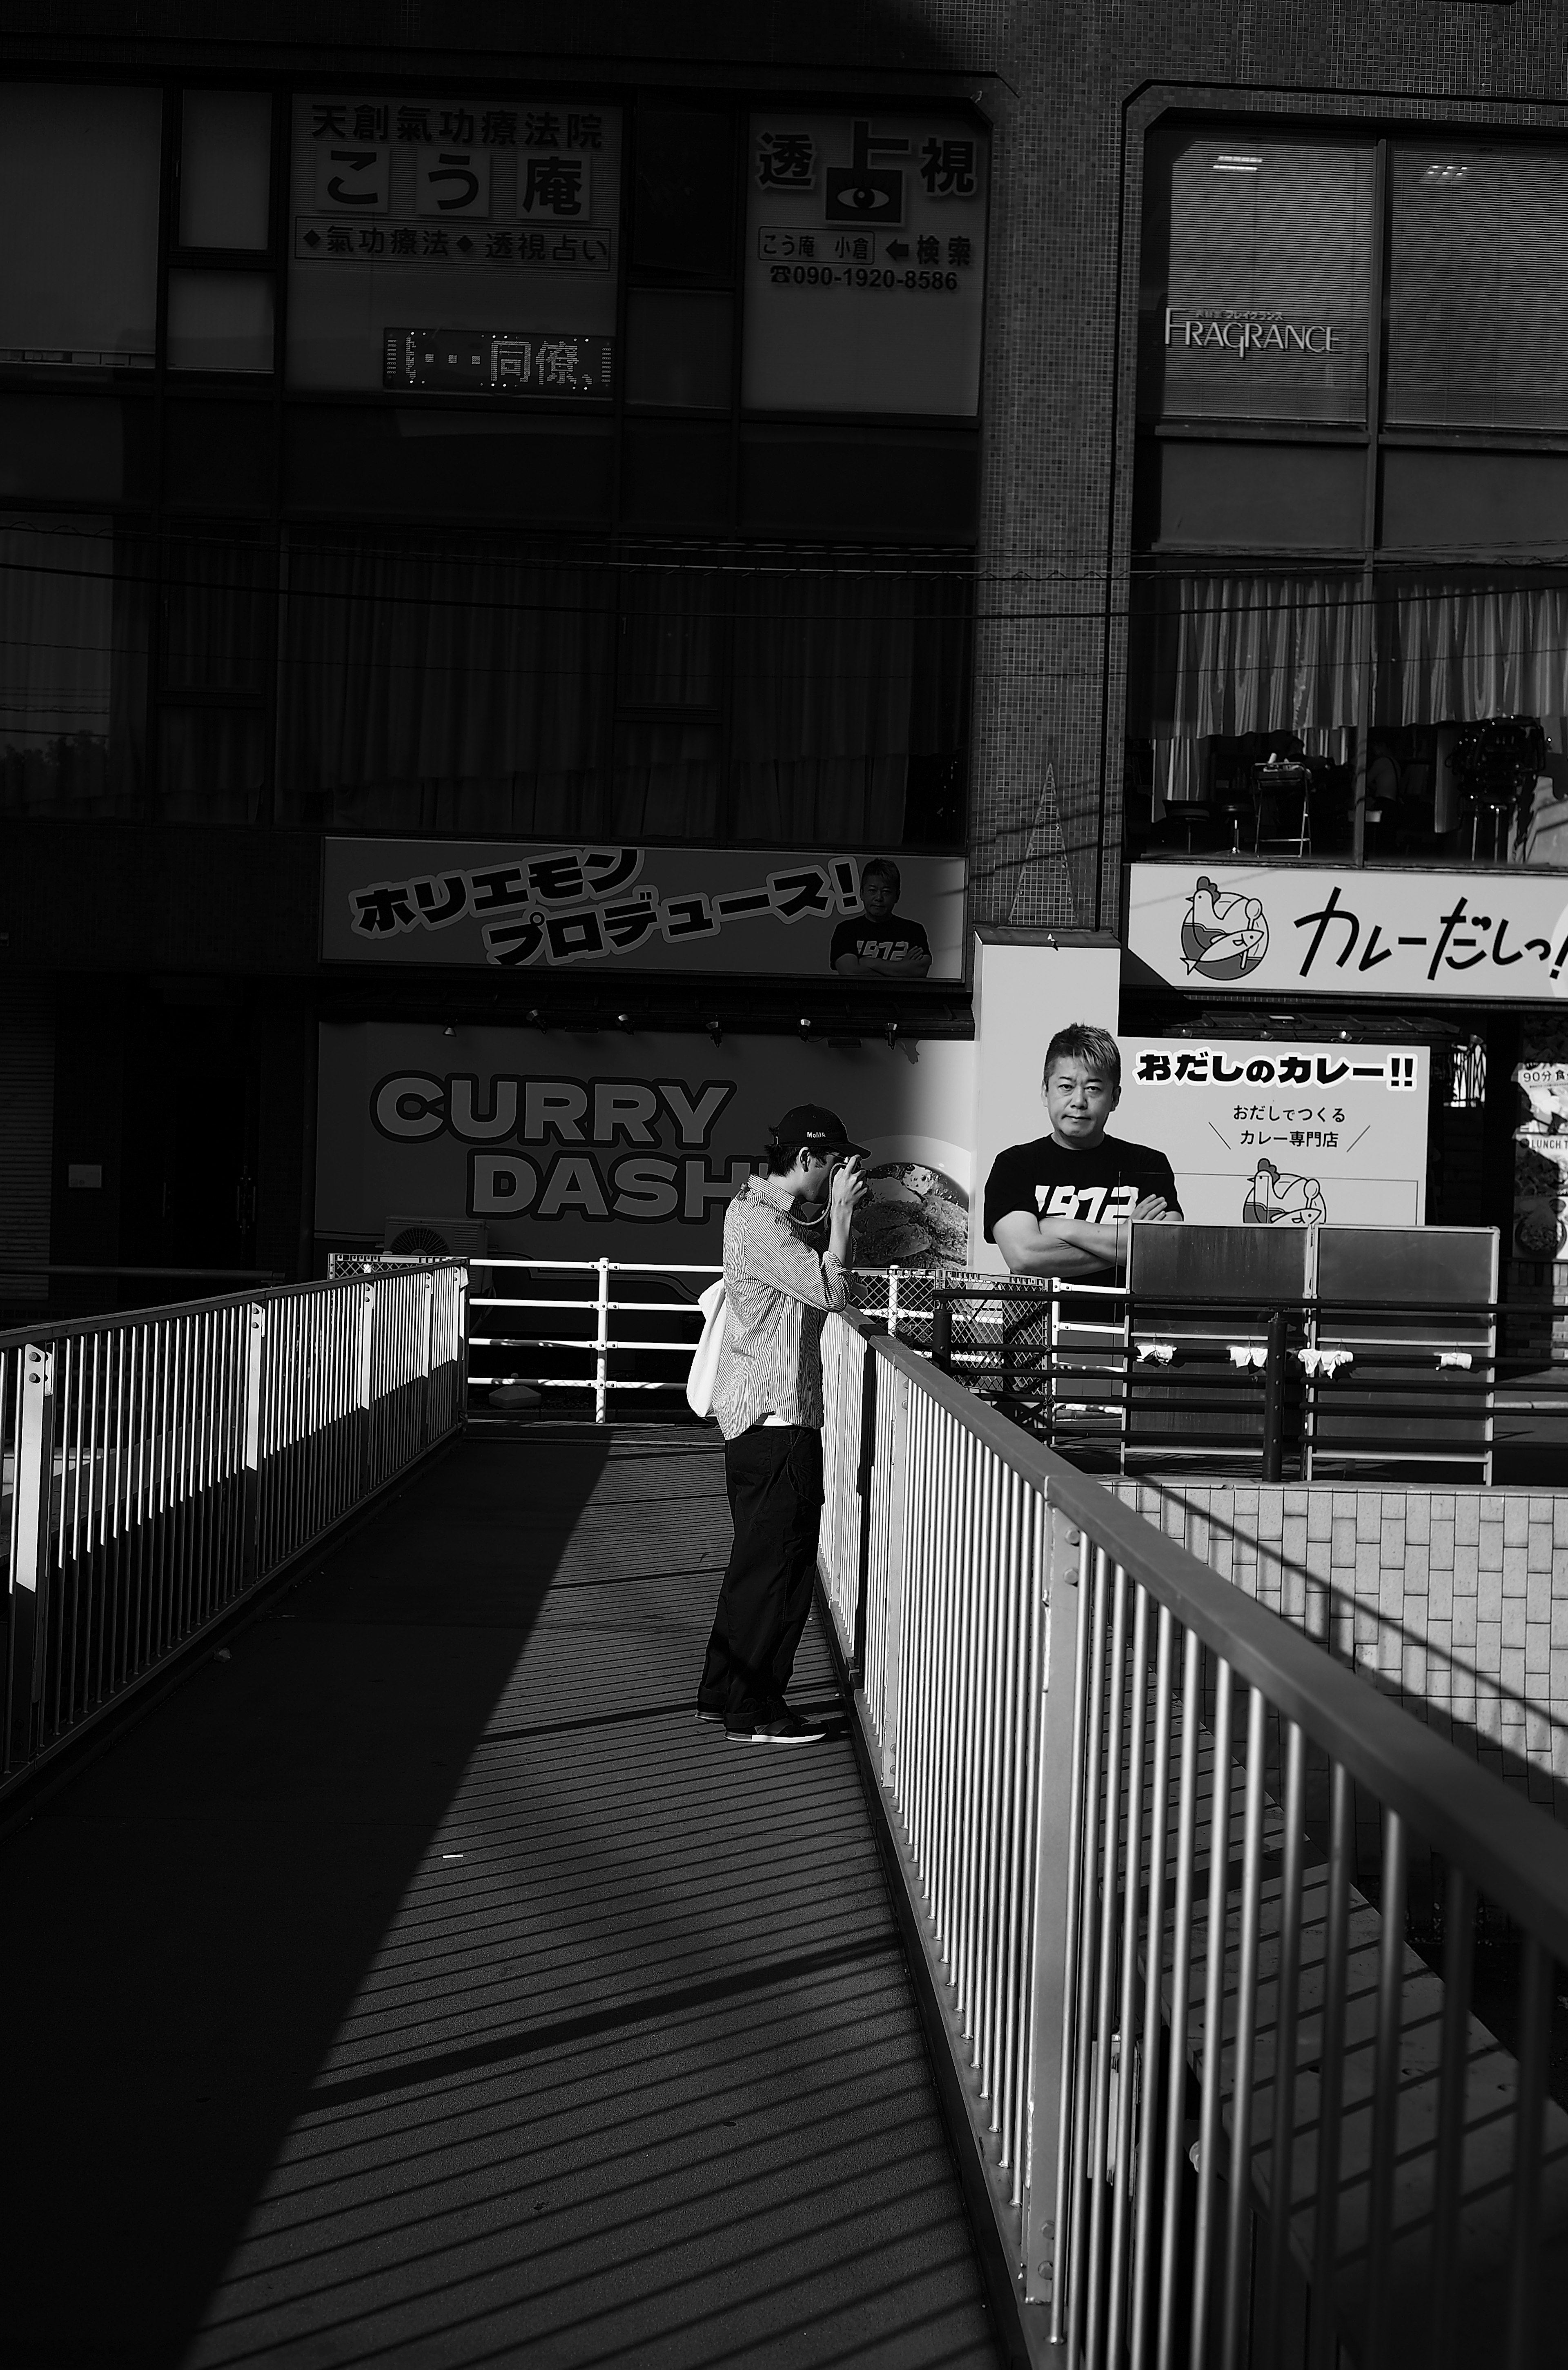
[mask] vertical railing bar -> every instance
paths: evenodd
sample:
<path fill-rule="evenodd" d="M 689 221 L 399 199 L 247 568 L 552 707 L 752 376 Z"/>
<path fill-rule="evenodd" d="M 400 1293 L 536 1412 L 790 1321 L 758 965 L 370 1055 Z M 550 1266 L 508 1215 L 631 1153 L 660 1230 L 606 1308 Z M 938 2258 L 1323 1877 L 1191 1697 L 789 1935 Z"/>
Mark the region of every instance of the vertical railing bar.
<path fill-rule="evenodd" d="M 1158 2356 L 1159 2370 L 1176 2370 L 1176 2321 L 1182 2151 L 1190 1992 L 1198 1765 L 1200 1756 L 1200 1641 L 1194 1630 L 1185 1631 L 1183 1649 L 1182 1747 L 1170 1988 L 1170 2005 Z"/>
<path fill-rule="evenodd" d="M 1105 1769 L 1100 1861 L 1100 1927 L 1093 2071 L 1092 2127 L 1090 2157 L 1090 2226 L 1086 2356 L 1092 2366 L 1104 2360 L 1105 2298 L 1101 2275 L 1105 2248 L 1105 2205 L 1112 2030 L 1116 1978 L 1116 1884 L 1122 1811 L 1121 1780 L 1124 1724 L 1127 1575 L 1119 1562 L 1113 1566 L 1111 1660 L 1105 1696 Z"/>
<path fill-rule="evenodd" d="M 1251 2140 L 1264 1810 L 1264 1761 L 1266 1701 L 1261 1689 L 1253 1686 L 1249 1700 L 1242 1892 L 1239 1960 L 1236 2037 L 1233 2057 L 1231 2146 L 1222 2345 L 1222 2370 L 1241 2370 L 1251 2267 Z"/>
<path fill-rule="evenodd" d="M 1524 1937 L 1520 1972 L 1516 2140 L 1511 2196 L 1511 2237 L 1508 2281 L 1509 2304 L 1505 2370 L 1535 2370 L 1539 2357 L 1538 2336 L 1542 2265 L 1539 2226 L 1542 2180 L 1542 2155 L 1550 2056 L 1552 1959 L 1548 1947 L 1534 1934 Z"/>
<path fill-rule="evenodd" d="M 1297 1721 L 1286 1723 L 1285 1829 L 1282 1870 L 1269 2194 L 1262 2354 L 1263 2370 L 1273 2370 L 1283 2355 L 1295 2144 L 1296 2085 L 1302 1929 L 1302 1879 L 1305 1836 L 1305 1732 Z"/>
<path fill-rule="evenodd" d="M 1136 1996 L 1141 1898 L 1144 1778 L 1147 1756 L 1148 1593 L 1142 1585 L 1136 1586 L 1132 1662 L 1128 1690 L 1129 1710 L 1125 1829 L 1123 1874 L 1120 1997 L 1117 2020 L 1119 2060 L 1114 2178 L 1112 2192 L 1110 2304 L 1107 2348 L 1108 2361 L 1119 2364 L 1123 2355 L 1132 2197 L 1132 2146 Z"/>
<path fill-rule="evenodd" d="M 1339 2352 L 1334 2291 L 1338 2233 L 1337 2228 L 1348 1965 L 1350 1862 L 1354 1847 L 1354 1804 L 1351 1777 L 1342 1763 L 1332 1762 L 1331 1856 L 1326 1878 L 1322 2027 L 1320 2076 L 1319 2143 L 1314 2199 L 1314 2238 L 1309 2336 L 1309 2370 L 1336 2370 Z"/>
<path fill-rule="evenodd" d="M 1049 2342 L 1060 2347 L 1066 2334 L 1064 2270 L 1072 2226 L 1078 2217 L 1069 2182 L 1069 2168 L 1075 2157 L 1077 2123 L 1074 2112 L 1077 2057 L 1074 2032 L 1082 2029 L 1078 2014 L 1082 1893 L 1080 1863 L 1085 1848 L 1086 1741 L 1089 1729 L 1088 1680 L 1091 1601 L 1091 1544 L 1086 1532 L 1079 1531 L 1078 1602 L 1073 1685 L 1066 1895 L 1060 2064 L 1061 2075 L 1055 2185 L 1056 2207 Z"/>
<path fill-rule="evenodd" d="M 1231 1762 L 1232 1670 L 1223 1656 L 1216 1659 L 1211 1803 L 1196 2221 L 1194 2240 L 1191 2359 L 1195 2364 L 1205 2362 L 1213 2251 L 1215 2192 L 1219 2150 L 1221 2103 L 1220 2097 Z"/>
<path fill-rule="evenodd" d="M 1428 2360 L 1432 2370 L 1449 2370 L 1454 2359 L 1459 2215 L 1470 2053 L 1470 2024 L 1476 1887 L 1465 1870 L 1451 1861 L 1446 1882 L 1443 2004 L 1437 2133 L 1434 2170 L 1434 2215 L 1429 2281 Z"/>
<path fill-rule="evenodd" d="M 1090 2117 L 1090 2034 L 1095 1987 L 1097 1926 L 1094 1913 L 1098 1898 L 1101 1833 L 1101 1737 L 1103 1724 L 1107 1618 L 1111 1582 L 1107 1552 L 1096 1547 L 1091 1609 L 1092 1635 L 1086 1710 L 1081 1814 L 1078 1995 L 1077 2012 L 1077 2045 L 1072 2061 L 1072 2151 L 1069 2180 L 1058 2192 L 1058 2218 L 1067 2217 L 1069 2257 L 1067 2342 L 1069 2360 L 1076 2364 L 1082 2351 L 1086 2289 L 1083 2273 L 1088 2247 L 1085 2191 Z"/>
<path fill-rule="evenodd" d="M 1156 1731 L 1150 1793 L 1149 1851 L 1144 1957 L 1143 2081 L 1131 2291 L 1131 2370 L 1145 2370 L 1150 2333 L 1150 2272 L 1152 2260 L 1154 2159 L 1159 2111 L 1166 1863 L 1170 1769 L 1173 1621 L 1169 1606 L 1159 1607 L 1156 1674 Z"/>
<path fill-rule="evenodd" d="M 1366 2359 L 1372 2363 L 1385 2359 L 1389 2289 L 1401 2027 L 1407 1853 L 1407 1831 L 1401 1816 L 1385 1809 L 1376 2038 L 1369 2177 L 1366 2332 Z"/>

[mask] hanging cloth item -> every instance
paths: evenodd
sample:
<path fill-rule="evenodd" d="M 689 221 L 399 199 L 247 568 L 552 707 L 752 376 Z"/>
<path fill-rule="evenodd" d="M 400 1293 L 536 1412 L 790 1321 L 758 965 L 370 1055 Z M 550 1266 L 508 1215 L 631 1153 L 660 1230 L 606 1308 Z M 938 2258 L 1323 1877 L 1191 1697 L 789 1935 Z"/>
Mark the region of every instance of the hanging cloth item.
<path fill-rule="evenodd" d="M 721 1277 L 698 1295 L 698 1306 L 704 1314 L 703 1330 L 694 1356 L 686 1388 L 686 1402 L 696 1416 L 706 1420 L 711 1413 L 720 1356 L 726 1328 L 727 1303 L 724 1282 Z"/>

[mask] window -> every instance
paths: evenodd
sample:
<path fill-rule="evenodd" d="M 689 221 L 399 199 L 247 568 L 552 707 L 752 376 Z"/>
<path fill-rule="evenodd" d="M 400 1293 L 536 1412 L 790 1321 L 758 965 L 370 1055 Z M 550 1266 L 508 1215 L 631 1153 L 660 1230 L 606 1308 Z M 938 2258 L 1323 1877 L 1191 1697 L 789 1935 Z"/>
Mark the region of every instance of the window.
<path fill-rule="evenodd" d="M 0 257 L 0 362 L 98 369 L 149 369 L 154 367 L 159 201 L 161 95 L 156 90 L 15 83 L 0 86 L 0 215 L 12 228 Z"/>
<path fill-rule="evenodd" d="M 487 402 L 602 402 L 612 392 L 620 178 L 620 112 L 596 103 L 326 94 L 294 101 L 288 372 L 292 386 L 350 389 L 410 388 Z"/>
<path fill-rule="evenodd" d="M 1459 148 L 1412 144 L 1396 150 L 1393 156 L 1386 414 L 1389 423 L 1549 430 L 1568 425 L 1568 290 L 1561 262 L 1568 238 L 1568 153 L 1562 150 Z"/>
<path fill-rule="evenodd" d="M 0 813 L 56 819 L 133 817 L 138 811 L 141 792 L 145 684 L 146 550 L 144 538 L 119 532 L 108 517 L 34 515 L 0 517 Z"/>
<path fill-rule="evenodd" d="M 1147 144 L 1141 300 L 1140 409 L 1144 417 L 1359 423 L 1366 419 L 1367 326 L 1374 159 L 1368 145 L 1228 131 L 1159 134 Z"/>

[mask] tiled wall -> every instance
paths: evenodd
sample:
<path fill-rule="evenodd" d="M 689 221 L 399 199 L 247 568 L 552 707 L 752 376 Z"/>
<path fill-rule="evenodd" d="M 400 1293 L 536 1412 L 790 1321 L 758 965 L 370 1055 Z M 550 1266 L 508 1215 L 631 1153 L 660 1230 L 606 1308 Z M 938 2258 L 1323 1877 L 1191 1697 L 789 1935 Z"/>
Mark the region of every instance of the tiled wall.
<path fill-rule="evenodd" d="M 1210 1481 L 1124 1479 L 1113 1484 L 1118 1496 L 1239 1586 L 1370 1676 L 1559 1816 L 1568 1820 L 1568 1493 L 1465 1489 L 1240 1485 Z"/>

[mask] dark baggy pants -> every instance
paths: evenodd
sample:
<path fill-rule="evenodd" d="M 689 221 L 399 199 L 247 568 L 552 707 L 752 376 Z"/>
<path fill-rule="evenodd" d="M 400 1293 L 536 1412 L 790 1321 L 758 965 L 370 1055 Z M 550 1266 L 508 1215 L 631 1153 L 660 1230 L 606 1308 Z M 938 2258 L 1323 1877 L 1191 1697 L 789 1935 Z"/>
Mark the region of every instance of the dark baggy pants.
<path fill-rule="evenodd" d="M 785 1695 L 812 1601 L 823 1498 L 823 1464 L 821 1432 L 813 1428 L 757 1426 L 725 1443 L 726 1481 L 734 1533 L 698 1692 L 698 1703 L 737 1723 L 759 1716 Z"/>

